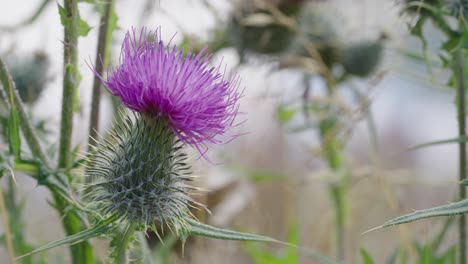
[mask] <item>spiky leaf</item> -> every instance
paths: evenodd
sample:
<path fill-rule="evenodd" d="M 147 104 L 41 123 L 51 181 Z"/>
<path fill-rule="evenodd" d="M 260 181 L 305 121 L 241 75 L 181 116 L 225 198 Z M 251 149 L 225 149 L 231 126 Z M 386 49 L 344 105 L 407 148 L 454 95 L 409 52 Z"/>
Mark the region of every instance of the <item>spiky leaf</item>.
<path fill-rule="evenodd" d="M 411 222 L 425 218 L 428 218 L 440 216 L 450 216 L 462 214 L 466 214 L 468 211 L 468 199 L 457 202 L 445 205 L 428 209 L 415 211 L 414 213 L 409 214 L 395 218 L 384 223 L 381 227 L 386 227 Z"/>
<path fill-rule="evenodd" d="M 111 224 L 118 218 L 114 215 L 106 219 L 100 223 L 91 228 L 57 241 L 49 243 L 34 250 L 26 254 L 17 258 L 19 259 L 51 249 L 59 246 L 78 243 L 107 233 L 111 228 Z"/>

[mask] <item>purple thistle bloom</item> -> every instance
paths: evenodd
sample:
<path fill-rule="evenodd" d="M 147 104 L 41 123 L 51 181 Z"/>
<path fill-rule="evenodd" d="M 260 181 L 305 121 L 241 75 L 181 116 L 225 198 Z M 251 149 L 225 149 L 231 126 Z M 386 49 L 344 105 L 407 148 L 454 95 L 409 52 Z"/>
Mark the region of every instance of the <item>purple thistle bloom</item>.
<path fill-rule="evenodd" d="M 206 47 L 197 54 L 190 54 L 186 56 L 174 44 L 172 48 L 161 41 L 160 30 L 148 33 L 144 27 L 138 36 L 135 29 L 126 33 L 121 49 L 120 66 L 108 69 L 107 80 L 99 76 L 111 94 L 119 97 L 124 105 L 134 111 L 149 115 L 155 119 L 163 118 L 168 121 L 172 130 L 184 143 L 194 146 L 202 155 L 207 149 L 206 143 L 220 144 L 225 142 L 216 137 L 223 134 L 234 125 L 234 120 L 238 113 L 239 106 L 238 101 L 242 95 L 242 91 L 238 91 L 239 79 L 237 75 L 226 81 L 220 71 L 220 67 L 212 67 L 208 63 L 211 56 L 204 54 Z"/>

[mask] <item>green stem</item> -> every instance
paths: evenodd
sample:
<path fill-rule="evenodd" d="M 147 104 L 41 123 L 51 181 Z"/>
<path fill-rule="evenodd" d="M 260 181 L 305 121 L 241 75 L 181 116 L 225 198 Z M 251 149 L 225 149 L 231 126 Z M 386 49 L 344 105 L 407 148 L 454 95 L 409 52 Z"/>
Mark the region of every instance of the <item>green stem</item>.
<path fill-rule="evenodd" d="M 8 213 L 6 209 L 6 206 L 3 192 L 1 184 L 0 186 L 0 212 L 4 226 L 4 234 L 8 252 L 9 259 L 10 263 L 15 264 L 16 262 L 14 250 L 13 241 L 11 233 L 10 224 Z"/>
<path fill-rule="evenodd" d="M 94 77 L 93 86 L 93 90 L 91 108 L 91 112 L 89 128 L 89 135 L 88 144 L 90 149 L 96 142 L 92 139 L 97 139 L 97 131 L 99 127 L 99 116 L 101 92 L 102 87 L 100 79 L 96 76 L 98 75 L 102 76 L 104 69 L 104 65 L 108 65 L 109 50 L 109 46 L 112 34 L 113 28 L 111 20 L 114 14 L 114 0 L 107 0 L 105 6 L 104 13 L 101 18 L 99 32 L 97 49 L 97 53 L 95 61 L 95 68 L 96 74 Z"/>
<path fill-rule="evenodd" d="M 462 49 L 459 49 L 453 56 L 454 66 L 453 70 L 457 81 L 457 106 L 458 128 L 459 137 L 466 136 L 466 102 L 464 72 L 465 66 L 464 57 L 464 53 Z M 461 215 L 458 222 L 459 244 L 459 264 L 467 264 L 466 245 L 466 219 L 465 215 Z M 467 178 L 466 163 L 466 141 L 459 141 L 459 178 L 460 182 Z M 463 200 L 466 199 L 466 187 L 460 183 L 459 188 L 459 200 Z"/>
<path fill-rule="evenodd" d="M 323 155 L 328 164 L 328 166 L 338 177 L 337 182 L 331 183 L 329 189 L 330 194 L 334 203 L 336 232 L 336 252 L 338 260 L 343 261 L 345 257 L 345 231 L 346 205 L 347 177 L 343 172 L 343 157 L 342 155 L 343 147 L 337 135 L 337 132 L 339 128 L 339 117 L 333 114 L 321 121 L 319 125 Z M 327 91 L 330 98 L 334 97 L 336 93 L 336 81 L 327 81 Z M 330 105 L 327 108 L 327 112 L 331 113 Z"/>
<path fill-rule="evenodd" d="M 69 167 L 70 159 L 71 139 L 73 126 L 73 114 L 75 102 L 75 98 L 78 84 L 78 66 L 77 62 L 78 56 L 78 37 L 77 26 L 79 18 L 77 0 L 65 0 L 63 9 L 65 22 L 64 25 L 64 59 L 63 66 L 64 70 L 61 124 L 60 135 L 58 165 L 60 169 L 66 169 Z M 63 224 L 67 235 L 69 236 L 80 232 L 82 228 L 82 224 L 80 219 L 77 215 L 76 209 L 70 207 L 67 202 L 56 193 L 53 193 L 57 210 L 63 217 Z M 93 254 L 92 249 L 88 242 L 85 241 L 71 246 L 71 253 L 72 263 L 77 264 L 93 263 Z"/>
<path fill-rule="evenodd" d="M 132 238 L 135 231 L 136 225 L 135 223 L 131 223 L 126 226 L 126 227 L 122 235 L 115 238 L 113 240 L 117 239 L 117 241 L 113 241 L 113 243 L 116 243 L 115 256 L 114 260 L 113 261 L 114 264 L 123 264 L 127 263 L 127 250 L 128 244 L 131 238 Z"/>
<path fill-rule="evenodd" d="M 63 83 L 63 87 L 61 123 L 59 147 L 59 157 L 58 164 L 60 168 L 67 168 L 70 161 L 71 138 L 73 126 L 73 113 L 78 80 L 77 75 L 78 66 L 77 63 L 77 55 L 78 35 L 77 31 L 78 13 L 77 0 L 64 0 L 64 7 L 65 17 L 69 20 L 64 27 L 64 59 L 63 66 L 64 72 Z"/>
<path fill-rule="evenodd" d="M 11 76 L 8 71 L 5 64 L 0 57 L 0 78 L 3 89 L 0 90 L 2 96 L 0 96 L 9 109 L 13 105 L 17 108 L 24 137 L 33 155 L 37 158 L 49 169 L 51 169 L 51 164 L 41 146 L 25 109 L 25 107 L 18 93 Z M 74 212 L 69 208 L 67 203 L 57 194 L 51 189 L 56 204 L 56 208 L 60 215 L 64 215 L 63 224 L 67 235 L 71 235 L 80 231 L 81 223 L 75 212 Z M 73 263 L 80 264 L 93 262 L 92 249 L 87 242 L 83 242 L 83 243 L 72 246 L 72 255 Z M 6 98 L 13 98 L 12 103 Z"/>

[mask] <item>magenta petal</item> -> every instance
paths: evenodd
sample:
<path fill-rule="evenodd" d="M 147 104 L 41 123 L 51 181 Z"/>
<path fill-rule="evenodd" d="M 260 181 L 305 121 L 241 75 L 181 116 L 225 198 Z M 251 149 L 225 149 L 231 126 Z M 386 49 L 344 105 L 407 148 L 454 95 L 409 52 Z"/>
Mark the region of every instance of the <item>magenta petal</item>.
<path fill-rule="evenodd" d="M 210 56 L 204 54 L 205 48 L 197 54 L 190 54 L 186 56 L 174 45 L 173 47 L 165 46 L 161 39 L 159 29 L 154 32 L 148 32 L 144 27 L 138 35 L 135 29 L 126 33 L 122 46 L 119 67 L 108 69 L 107 80 L 100 76 L 110 93 L 119 97 L 124 105 L 134 111 L 148 114 L 156 118 L 166 118 L 175 134 L 184 142 L 196 148 L 202 155 L 206 150 L 208 143 L 220 144 L 225 143 L 217 137 L 226 133 L 228 129 L 236 125 L 234 120 L 238 114 L 239 106 L 238 102 L 243 93 L 238 89 L 240 81 L 237 75 L 226 81 L 220 71 L 220 67 L 213 67 L 208 64 Z"/>

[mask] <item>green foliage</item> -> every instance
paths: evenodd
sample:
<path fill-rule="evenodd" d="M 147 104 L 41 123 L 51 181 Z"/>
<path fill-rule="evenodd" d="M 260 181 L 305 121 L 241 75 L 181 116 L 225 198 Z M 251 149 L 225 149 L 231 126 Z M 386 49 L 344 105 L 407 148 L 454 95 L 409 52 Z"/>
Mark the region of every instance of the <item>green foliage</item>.
<path fill-rule="evenodd" d="M 248 242 L 244 244 L 244 249 L 248 252 L 254 263 L 259 264 L 293 264 L 300 263 L 301 257 L 305 257 L 314 259 L 317 263 L 332 264 L 336 264 L 339 263 L 317 252 L 307 249 L 294 246 L 299 244 L 299 226 L 296 224 L 289 226 L 288 233 L 287 243 L 281 243 L 289 247 L 283 249 L 279 249 L 273 250 L 260 246 L 254 243 Z"/>
<path fill-rule="evenodd" d="M 78 14 L 78 18 L 76 28 L 78 36 L 82 36 L 83 37 L 87 36 L 87 35 L 91 29 L 91 28 L 87 23 L 87 22 L 82 19 L 79 15 L 79 13 L 76 14 Z M 59 4 L 57 4 L 58 6 L 59 13 L 61 22 L 63 26 L 67 28 L 71 28 L 75 26 L 71 23 L 73 23 L 70 16 L 66 13 L 65 9 Z"/>
<path fill-rule="evenodd" d="M 91 238 L 106 234 L 111 230 L 112 224 L 116 221 L 117 217 L 113 215 L 104 220 L 103 220 L 98 223 L 93 227 L 87 230 L 82 231 L 76 234 L 72 235 L 60 240 L 52 242 L 37 248 L 30 252 L 19 257 L 20 259 L 28 256 L 42 252 L 64 245 L 68 245 L 75 244 L 80 242 L 85 241 Z"/>
<path fill-rule="evenodd" d="M 468 199 L 461 201 L 457 202 L 448 204 L 423 210 L 418 210 L 412 213 L 395 218 L 385 222 L 381 227 L 385 227 L 407 223 L 426 218 L 434 217 L 439 216 L 450 216 L 462 214 L 466 214 L 468 211 Z"/>
<path fill-rule="evenodd" d="M 284 175 L 280 173 L 269 171 L 250 171 L 246 174 L 248 174 L 248 179 L 254 182 L 259 183 L 264 182 L 268 182 L 285 179 L 285 175 Z"/>
<path fill-rule="evenodd" d="M 18 157 L 20 157 L 21 147 L 21 142 L 19 126 L 19 120 L 18 113 L 16 107 L 13 106 L 10 111 L 10 115 L 8 123 L 8 128 L 9 143 L 10 153 Z"/>
<path fill-rule="evenodd" d="M 439 253 L 429 244 L 419 244 L 418 242 L 414 242 L 413 245 L 416 249 L 417 256 L 416 257 L 416 261 L 411 263 L 424 264 L 456 264 L 456 247 L 454 246 L 450 247 L 446 250 Z M 386 264 L 404 264 L 409 263 L 408 255 L 398 248 L 385 261 Z M 361 248 L 361 252 L 362 264 L 372 264 L 376 263 L 369 253 L 363 248 Z"/>
<path fill-rule="evenodd" d="M 280 106 L 277 110 L 277 112 L 278 118 L 281 123 L 286 123 L 290 121 L 294 116 L 296 112 L 296 110 Z"/>
<path fill-rule="evenodd" d="M 425 47 L 426 41 L 422 33 L 422 28 L 425 22 L 429 20 L 433 22 L 438 28 L 446 36 L 446 40 L 440 48 L 439 52 L 441 56 L 442 66 L 450 70 L 452 75 L 448 84 L 457 90 L 457 110 L 459 118 L 458 122 L 459 128 L 459 136 L 452 139 L 436 141 L 423 144 L 413 147 L 413 149 L 440 144 L 456 143 L 460 143 L 460 164 L 461 168 L 459 177 L 462 184 L 466 181 L 466 168 L 462 168 L 467 165 L 464 156 L 466 153 L 463 146 L 466 140 L 464 133 L 465 127 L 465 109 L 462 108 L 465 103 L 465 94 L 466 87 L 465 85 L 466 67 L 464 60 L 468 46 L 468 32 L 465 19 L 458 14 L 453 14 L 452 20 L 458 20 L 458 29 L 454 29 L 452 24 L 446 16 L 449 14 L 439 1 L 427 1 L 425 3 L 413 1 L 409 1 L 407 10 L 413 7 L 417 7 L 422 10 L 425 10 L 415 25 L 410 32 L 416 37 L 420 39 Z M 440 216 L 450 216 L 468 213 L 468 200 L 462 200 L 457 202 L 432 208 L 417 211 L 385 222 L 381 227 L 384 227 L 406 223 L 425 218 Z M 464 245 L 466 241 L 464 230 L 458 230 L 462 233 L 460 236 L 460 245 Z M 424 248 L 421 250 L 428 259 L 430 257 L 429 253 L 424 253 L 428 250 Z M 465 264 L 466 260 L 462 253 L 460 261 Z M 460 191 L 460 199 L 466 199 L 465 195 Z M 452 256 L 447 252 L 448 256 Z"/>
<path fill-rule="evenodd" d="M 255 243 L 249 243 L 244 243 L 246 250 L 256 264 L 294 264 L 299 263 L 299 258 L 300 256 L 298 248 L 290 247 L 280 250 L 270 250 L 266 248 Z M 288 231 L 288 237 L 287 242 L 291 244 L 299 244 L 299 229 L 298 225 L 291 225 Z"/>
<path fill-rule="evenodd" d="M 275 239 L 269 237 L 251 234 L 234 231 L 219 228 L 203 224 L 197 221 L 192 219 L 187 219 L 189 225 L 187 230 L 185 230 L 186 233 L 181 234 L 181 239 L 184 240 L 190 235 L 195 235 L 225 240 L 251 241 L 264 242 L 272 242 L 281 244 L 285 244 Z"/>
<path fill-rule="evenodd" d="M 368 252 L 363 248 L 361 248 L 360 251 L 363 262 L 361 263 L 366 264 L 374 264 L 374 262 Z"/>
<path fill-rule="evenodd" d="M 155 248 L 152 255 L 153 255 L 153 259 L 155 260 L 155 263 L 159 263 L 164 264 L 169 262 L 170 253 L 173 248 L 178 240 L 178 237 L 172 234 L 168 234 L 170 235 L 165 236 L 161 243 Z"/>

